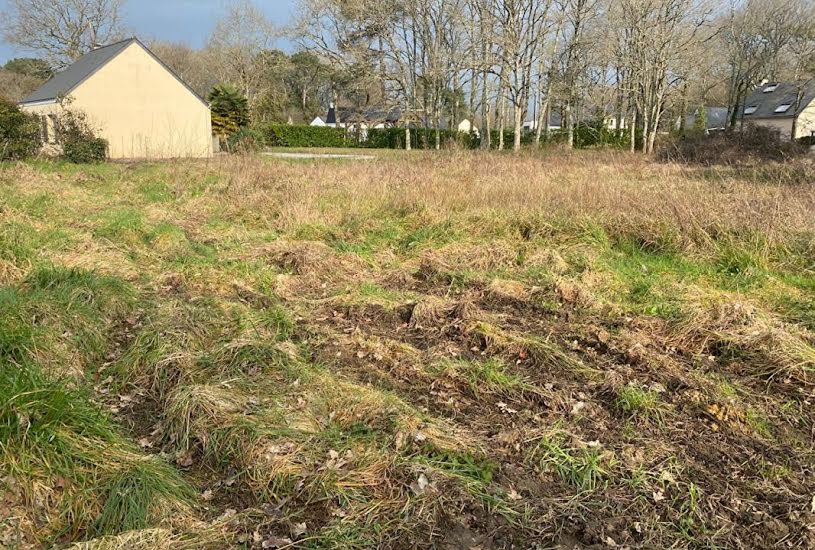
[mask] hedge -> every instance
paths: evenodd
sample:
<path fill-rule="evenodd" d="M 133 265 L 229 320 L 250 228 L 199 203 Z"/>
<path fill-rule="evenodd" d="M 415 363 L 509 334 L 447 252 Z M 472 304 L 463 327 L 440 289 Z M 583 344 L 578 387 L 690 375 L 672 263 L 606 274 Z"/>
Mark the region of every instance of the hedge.
<path fill-rule="evenodd" d="M 361 143 L 361 147 L 385 149 L 401 149 L 405 148 L 406 132 L 405 128 L 378 128 L 367 130 L 367 140 Z M 444 148 L 453 146 L 466 149 L 477 148 L 479 143 L 477 138 L 469 134 L 450 130 L 439 130 L 440 145 Z M 411 141 L 411 147 L 415 149 L 434 149 L 436 142 L 436 130 L 431 128 L 410 129 Z"/>
<path fill-rule="evenodd" d="M 262 139 L 264 145 L 278 147 L 312 147 L 316 148 L 333 147 L 359 147 L 377 149 L 404 149 L 406 133 L 404 128 L 384 128 L 368 129 L 366 139 L 362 142 L 357 133 L 340 128 L 278 124 L 269 124 L 259 126 L 251 131 L 244 132 L 240 138 Z M 577 149 L 597 146 L 628 147 L 629 135 L 627 131 L 616 131 L 594 126 L 581 125 L 574 128 L 574 144 Z M 481 139 L 477 135 L 448 130 L 439 130 L 441 146 L 445 148 L 478 149 L 481 145 Z M 435 148 L 437 130 L 431 128 L 419 128 L 410 130 L 412 149 L 431 149 Z M 557 130 L 549 133 L 548 139 L 542 136 L 542 143 L 564 143 L 568 137 L 564 130 Z M 507 149 L 512 148 L 514 141 L 514 130 L 504 129 L 504 144 Z M 523 132 L 521 143 L 527 146 L 535 142 L 535 132 Z M 497 149 L 499 140 L 499 130 L 491 130 L 491 149 Z"/>
<path fill-rule="evenodd" d="M 357 142 L 350 136 L 346 136 L 346 132 L 343 128 L 324 127 L 301 125 L 269 124 L 261 126 L 257 129 L 263 137 L 266 145 L 276 147 L 335 147 L 339 148 L 355 146 Z"/>

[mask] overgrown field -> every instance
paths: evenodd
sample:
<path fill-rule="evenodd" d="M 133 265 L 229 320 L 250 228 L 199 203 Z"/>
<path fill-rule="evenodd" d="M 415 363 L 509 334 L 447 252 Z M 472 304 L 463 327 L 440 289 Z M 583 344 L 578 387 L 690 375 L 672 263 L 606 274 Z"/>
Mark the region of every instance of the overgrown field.
<path fill-rule="evenodd" d="M 77 544 L 76 548 L 547 548 L 551 547 L 796 548 L 815 547 L 815 186 L 799 183 L 810 168 L 698 169 L 655 163 L 625 153 L 550 154 L 518 157 L 472 153 L 393 155 L 368 162 L 326 161 L 292 162 L 251 157 L 185 163 L 81 166 L 30 163 L 0 165 L 0 521 L 0 547 L 21 548 Z"/>

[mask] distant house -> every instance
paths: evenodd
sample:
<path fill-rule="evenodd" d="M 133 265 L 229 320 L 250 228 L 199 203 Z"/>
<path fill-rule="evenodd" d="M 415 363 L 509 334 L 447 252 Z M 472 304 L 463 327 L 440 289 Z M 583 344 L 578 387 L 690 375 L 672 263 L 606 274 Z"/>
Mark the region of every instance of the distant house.
<path fill-rule="evenodd" d="M 350 128 L 354 127 L 359 128 L 377 128 L 396 127 L 399 123 L 401 119 L 401 112 L 399 108 L 392 109 L 388 109 L 380 107 L 367 107 L 363 108 L 347 107 L 337 107 L 331 106 L 329 109 L 325 119 L 325 125 L 336 127 Z"/>
<path fill-rule="evenodd" d="M 553 131 L 560 130 L 562 126 L 561 117 L 560 113 L 553 111 L 549 112 L 549 119 L 548 130 Z M 534 132 L 537 130 L 538 122 L 537 120 L 529 120 L 523 123 L 523 130 L 529 132 Z"/>
<path fill-rule="evenodd" d="M 777 130 L 782 138 L 788 139 L 815 136 L 815 81 L 811 81 L 805 84 L 799 85 L 788 83 L 766 83 L 755 89 L 745 101 L 742 113 L 744 122 Z"/>
<path fill-rule="evenodd" d="M 471 133 L 478 137 L 480 133 L 478 127 L 473 124 L 469 119 L 463 119 L 457 126 L 458 132 L 463 133 L 469 134 Z"/>
<path fill-rule="evenodd" d="M 310 126 L 322 127 L 326 127 L 326 122 L 322 119 L 324 118 L 317 116 L 319 117 L 316 117 L 311 121 Z"/>
<path fill-rule="evenodd" d="M 21 109 L 41 116 L 44 142 L 56 147 L 59 141 L 59 119 L 65 108 L 64 99 L 69 99 L 67 108 L 79 110 L 86 114 L 88 120 L 109 143 L 108 156 L 115 159 L 147 158 L 210 157 L 213 151 L 210 110 L 208 104 L 144 45 L 138 39 L 132 38 L 90 51 L 20 102 Z"/>
<path fill-rule="evenodd" d="M 706 133 L 725 130 L 727 126 L 728 110 L 726 107 L 717 107 L 707 106 L 705 109 L 705 117 L 706 121 L 704 129 Z M 693 113 L 686 115 L 684 127 L 686 132 L 696 127 L 698 117 L 701 115 L 701 109 L 697 109 Z M 677 121 L 677 128 L 679 125 L 679 121 Z"/>

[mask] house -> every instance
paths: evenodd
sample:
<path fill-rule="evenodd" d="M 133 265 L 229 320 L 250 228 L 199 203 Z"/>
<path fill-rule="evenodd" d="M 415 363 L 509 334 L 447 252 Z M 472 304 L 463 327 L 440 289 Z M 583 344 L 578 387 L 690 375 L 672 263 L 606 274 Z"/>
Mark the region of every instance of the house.
<path fill-rule="evenodd" d="M 553 111 L 549 112 L 549 119 L 548 130 L 553 131 L 560 130 L 562 125 L 560 113 Z M 523 130 L 529 132 L 534 132 L 537 130 L 538 122 L 537 120 L 529 120 L 523 123 Z"/>
<path fill-rule="evenodd" d="M 745 101 L 742 113 L 743 122 L 777 130 L 782 138 L 787 139 L 815 136 L 815 81 L 811 81 L 805 84 L 781 83 L 765 83 L 755 89 Z"/>
<path fill-rule="evenodd" d="M 130 38 L 89 52 L 20 102 L 21 109 L 40 116 L 43 123 L 43 142 L 57 148 L 59 140 L 59 119 L 65 108 L 84 112 L 88 121 L 109 144 L 108 155 L 111 159 L 202 157 L 212 157 L 213 149 L 210 109 L 207 103 L 143 44 L 137 38 Z"/>
<path fill-rule="evenodd" d="M 326 127 L 326 122 L 322 119 L 324 118 L 317 116 L 319 117 L 316 117 L 311 121 L 310 126 L 321 127 Z"/>
<path fill-rule="evenodd" d="M 479 129 L 468 119 L 463 119 L 457 126 L 458 132 L 468 134 L 473 133 L 477 138 L 479 135 Z"/>
<path fill-rule="evenodd" d="M 705 128 L 705 134 L 714 131 L 722 131 L 727 128 L 728 108 L 724 107 L 717 107 L 707 106 L 704 108 L 706 121 Z M 686 132 L 692 130 L 696 127 L 697 119 L 700 115 L 701 109 L 697 109 L 691 114 L 686 115 L 684 127 Z M 678 119 L 677 124 L 678 129 L 680 125 Z"/>
<path fill-rule="evenodd" d="M 397 109 L 388 109 L 380 107 L 367 107 L 363 108 L 347 107 L 335 107 L 331 105 L 326 116 L 324 125 L 337 128 L 346 128 L 348 132 L 356 134 L 361 141 L 366 141 L 369 129 L 396 128 L 401 119 L 401 110 Z"/>

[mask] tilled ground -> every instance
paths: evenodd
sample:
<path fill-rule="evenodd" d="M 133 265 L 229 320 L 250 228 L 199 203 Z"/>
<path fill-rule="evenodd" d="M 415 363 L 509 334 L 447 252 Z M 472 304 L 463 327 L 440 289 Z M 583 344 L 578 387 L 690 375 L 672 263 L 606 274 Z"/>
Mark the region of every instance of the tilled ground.
<path fill-rule="evenodd" d="M 488 511 L 459 510 L 446 520 L 456 527 L 436 535 L 441 546 L 460 547 L 463 532 L 474 547 L 577 545 L 582 547 L 700 545 L 743 547 L 813 546 L 812 417 L 808 413 L 773 427 L 773 435 L 758 432 L 748 416 L 765 407 L 782 404 L 804 411 L 811 401 L 811 387 L 788 380 L 745 375 L 757 365 L 717 355 L 701 333 L 679 344 L 674 330 L 656 318 L 620 317 L 592 296 L 589 289 L 565 278 L 550 288 L 531 287 L 517 281 L 476 277 L 461 288 L 453 288 L 454 272 L 446 265 L 425 257 L 416 269 L 398 269 L 363 275 L 398 297 L 381 300 L 345 299 L 314 275 L 323 268 L 304 260 L 287 282 L 311 300 L 293 301 L 304 319 L 303 328 L 315 336 L 314 360 L 359 383 L 392 393 L 474 435 L 478 453 L 496 466 L 490 487 L 524 515 L 517 524 Z M 456 363 L 476 369 L 496 360 L 514 382 L 491 384 L 488 375 L 473 379 L 455 370 Z M 655 400 L 653 406 L 626 405 L 620 398 L 631 387 L 642 389 Z M 713 380 L 720 378 L 745 389 L 740 399 L 724 397 Z"/>

